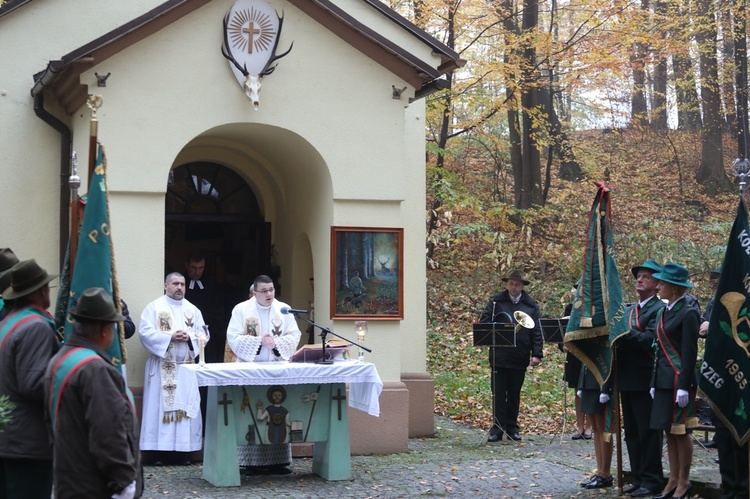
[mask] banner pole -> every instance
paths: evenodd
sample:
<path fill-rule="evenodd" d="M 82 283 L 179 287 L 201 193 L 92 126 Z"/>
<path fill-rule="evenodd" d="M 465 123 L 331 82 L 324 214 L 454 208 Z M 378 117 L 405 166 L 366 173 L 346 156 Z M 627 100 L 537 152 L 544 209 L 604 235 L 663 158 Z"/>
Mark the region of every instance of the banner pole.
<path fill-rule="evenodd" d="M 69 258 L 69 275 L 73 275 L 76 254 L 78 245 L 80 218 L 80 212 L 78 200 L 78 189 L 81 183 L 80 177 L 78 175 L 78 166 L 77 153 L 73 150 L 72 157 L 72 171 L 69 180 L 69 187 L 71 191 L 70 210 L 70 235 Z"/>
<path fill-rule="evenodd" d="M 97 158 L 98 123 L 97 112 L 98 108 L 100 108 L 103 102 L 102 97 L 100 96 L 89 94 L 86 103 L 91 111 L 89 146 L 88 169 L 88 186 L 90 186 Z"/>

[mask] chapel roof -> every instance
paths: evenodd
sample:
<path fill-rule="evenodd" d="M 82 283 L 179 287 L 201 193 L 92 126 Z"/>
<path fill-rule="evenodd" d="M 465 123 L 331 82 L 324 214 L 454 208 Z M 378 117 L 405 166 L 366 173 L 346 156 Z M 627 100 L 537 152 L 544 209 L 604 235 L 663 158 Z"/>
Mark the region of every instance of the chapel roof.
<path fill-rule="evenodd" d="M 447 86 L 444 75 L 466 64 L 456 52 L 421 29 L 378 0 L 361 0 L 429 48 L 433 55 L 440 57 L 440 65 L 436 68 L 399 45 L 370 28 L 338 6 L 331 0 L 287 0 L 292 4 L 355 48 L 416 88 L 415 98 L 420 98 Z M 41 94 L 45 89 L 51 89 L 66 112 L 71 115 L 84 104 L 89 93 L 87 85 L 81 84 L 79 75 L 137 42 L 144 39 L 206 4 L 211 0 L 168 0 L 150 11 L 122 25 L 63 56 L 58 60 L 51 60 L 45 69 L 34 75 L 33 95 Z M 10 0 L 0 8 L 0 17 L 22 6 L 32 0 Z"/>

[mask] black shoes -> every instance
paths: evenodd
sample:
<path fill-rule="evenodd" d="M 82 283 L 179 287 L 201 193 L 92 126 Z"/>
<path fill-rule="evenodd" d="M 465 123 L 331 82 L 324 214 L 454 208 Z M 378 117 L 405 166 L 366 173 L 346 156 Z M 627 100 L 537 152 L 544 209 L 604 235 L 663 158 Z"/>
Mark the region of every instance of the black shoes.
<path fill-rule="evenodd" d="M 668 499 L 674 496 L 675 490 L 676 492 L 676 487 L 669 491 L 663 494 L 653 496 L 653 499 Z"/>
<path fill-rule="evenodd" d="M 613 476 L 605 477 L 598 476 L 584 487 L 587 489 L 594 489 L 612 487 L 613 485 Z"/>
<path fill-rule="evenodd" d="M 642 497 L 653 496 L 654 494 L 655 493 L 645 487 L 641 487 L 631 493 L 631 497 Z"/>
<path fill-rule="evenodd" d="M 623 489 L 623 493 L 626 494 L 630 494 L 636 491 L 640 488 L 641 488 L 640 485 L 632 484 L 625 487 Z"/>
<path fill-rule="evenodd" d="M 510 440 L 517 441 L 521 441 L 522 439 L 519 433 L 517 432 L 513 432 L 515 433 L 508 433 L 508 439 Z"/>
<path fill-rule="evenodd" d="M 501 441 L 503 437 L 503 434 L 501 433 L 491 433 L 488 438 L 488 442 L 494 442 Z"/>
<path fill-rule="evenodd" d="M 586 488 L 586 486 L 594 481 L 598 478 L 599 478 L 598 475 L 594 474 L 594 475 L 587 479 L 581 482 L 581 487 Z"/>

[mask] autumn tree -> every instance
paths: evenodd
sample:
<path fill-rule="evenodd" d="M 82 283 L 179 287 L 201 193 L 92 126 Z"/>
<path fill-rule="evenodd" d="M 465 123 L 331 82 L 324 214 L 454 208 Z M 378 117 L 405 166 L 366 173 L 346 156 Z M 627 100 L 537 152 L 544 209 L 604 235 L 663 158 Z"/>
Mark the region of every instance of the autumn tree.
<path fill-rule="evenodd" d="M 732 185 L 725 173 L 723 163 L 722 126 L 723 120 L 721 108 L 718 72 L 717 43 L 717 24 L 713 1 L 698 1 L 696 8 L 696 16 L 695 29 L 700 62 L 701 92 L 701 103 L 703 111 L 702 144 L 700 168 L 697 173 L 697 180 L 702 184 L 709 195 L 731 189 Z"/>

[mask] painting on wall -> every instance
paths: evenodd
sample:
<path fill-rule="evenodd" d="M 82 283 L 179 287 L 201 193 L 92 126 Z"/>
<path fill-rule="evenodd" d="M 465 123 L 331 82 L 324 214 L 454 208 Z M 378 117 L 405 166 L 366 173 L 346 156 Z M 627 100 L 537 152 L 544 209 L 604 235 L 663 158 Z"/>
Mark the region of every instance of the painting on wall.
<path fill-rule="evenodd" d="M 403 229 L 392 228 L 331 227 L 331 319 L 399 320 L 403 318 Z"/>

